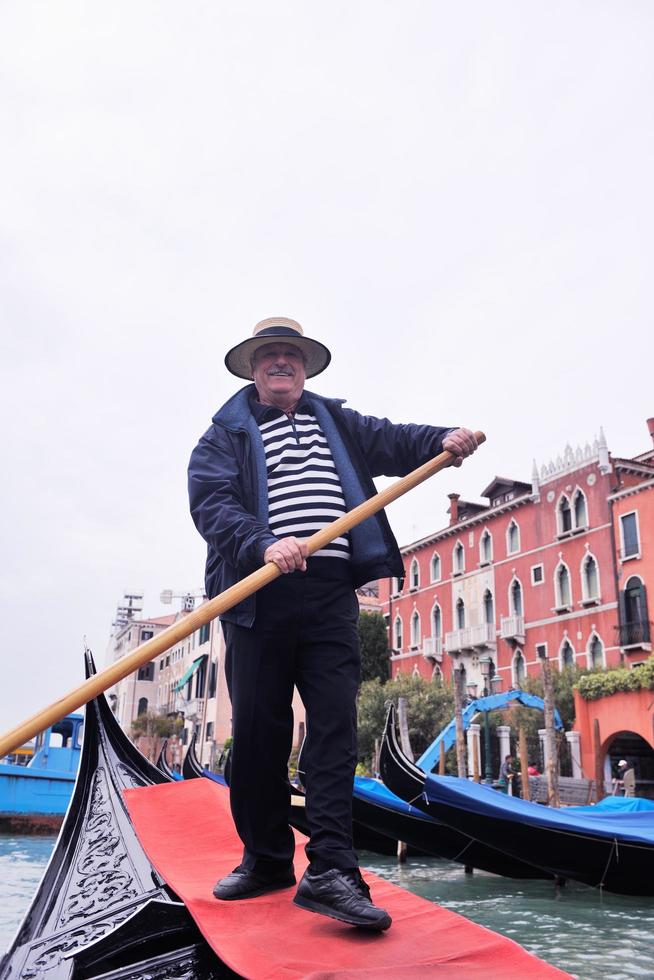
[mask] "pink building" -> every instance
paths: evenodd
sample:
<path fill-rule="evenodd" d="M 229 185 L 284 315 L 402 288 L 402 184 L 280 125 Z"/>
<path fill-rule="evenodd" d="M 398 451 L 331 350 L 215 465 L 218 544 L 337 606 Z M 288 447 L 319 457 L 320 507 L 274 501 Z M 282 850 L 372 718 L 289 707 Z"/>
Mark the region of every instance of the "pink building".
<path fill-rule="evenodd" d="M 468 502 L 451 493 L 448 526 L 402 548 L 407 576 L 402 588 L 397 580 L 380 582 L 380 600 L 391 631 L 392 675 L 407 671 L 428 678 L 440 674 L 450 677 L 454 668 L 465 672 L 465 681 L 483 686 L 480 658 L 489 658 L 506 691 L 537 668 L 539 655 L 546 655 L 560 666 L 609 667 L 630 659 L 619 629 L 619 571 L 615 561 L 614 496 L 639 479 L 634 471 L 652 464 L 642 457 L 631 460 L 610 457 L 603 432 L 593 445 L 566 450 L 562 457 L 538 469 L 535 463 L 530 482 L 496 476 L 482 492 L 485 503 Z M 651 533 L 651 524 L 641 530 L 644 537 Z"/>

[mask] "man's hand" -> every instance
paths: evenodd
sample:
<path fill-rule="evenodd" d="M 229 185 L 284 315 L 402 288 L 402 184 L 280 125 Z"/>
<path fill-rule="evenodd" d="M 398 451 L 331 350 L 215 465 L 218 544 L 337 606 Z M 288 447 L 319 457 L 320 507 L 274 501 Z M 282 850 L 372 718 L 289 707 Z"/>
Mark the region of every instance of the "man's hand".
<path fill-rule="evenodd" d="M 297 570 L 306 571 L 307 542 L 291 536 L 280 540 L 266 549 L 264 553 L 264 562 L 274 562 L 282 573 L 289 573 Z"/>
<path fill-rule="evenodd" d="M 456 457 L 452 464 L 455 467 L 461 466 L 464 458 L 472 454 L 478 447 L 477 441 L 473 432 L 466 428 L 459 428 L 449 433 L 445 438 L 443 442 L 443 449 L 449 451 Z"/>

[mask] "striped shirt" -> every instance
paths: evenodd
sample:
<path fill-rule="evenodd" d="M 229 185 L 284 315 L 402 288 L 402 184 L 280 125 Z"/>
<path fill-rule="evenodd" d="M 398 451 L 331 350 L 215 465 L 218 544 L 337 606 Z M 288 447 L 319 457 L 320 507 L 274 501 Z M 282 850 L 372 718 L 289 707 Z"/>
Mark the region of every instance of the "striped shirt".
<path fill-rule="evenodd" d="M 294 536 L 300 539 L 307 538 L 345 513 L 346 509 L 340 481 L 328 443 L 315 417 L 303 409 L 290 418 L 283 413 L 259 423 L 265 454 L 268 480 L 269 526 L 277 538 Z M 348 536 L 341 536 L 314 555 L 347 559 L 351 556 Z"/>

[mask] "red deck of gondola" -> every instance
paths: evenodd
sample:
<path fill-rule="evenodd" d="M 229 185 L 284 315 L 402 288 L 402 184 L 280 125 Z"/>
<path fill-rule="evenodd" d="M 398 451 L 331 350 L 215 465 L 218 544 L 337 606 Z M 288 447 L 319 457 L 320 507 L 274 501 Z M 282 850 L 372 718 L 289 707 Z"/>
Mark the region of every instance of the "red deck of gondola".
<path fill-rule="evenodd" d="M 294 888 L 242 902 L 219 902 L 211 896 L 215 881 L 238 865 L 243 851 L 231 818 L 227 791 L 206 778 L 125 791 L 126 802 L 138 836 L 153 865 L 187 906 L 204 936 L 223 962 L 239 975 L 256 980 L 328 980 L 371 980 L 387 976 L 397 980 L 433 977 L 441 979 L 477 980 L 568 977 L 566 973 L 539 960 L 512 941 L 365 871 L 375 902 L 389 910 L 394 922 L 388 933 L 372 934 L 296 908 L 292 902 Z M 306 866 L 303 836 L 298 834 L 295 867 L 299 878 Z"/>

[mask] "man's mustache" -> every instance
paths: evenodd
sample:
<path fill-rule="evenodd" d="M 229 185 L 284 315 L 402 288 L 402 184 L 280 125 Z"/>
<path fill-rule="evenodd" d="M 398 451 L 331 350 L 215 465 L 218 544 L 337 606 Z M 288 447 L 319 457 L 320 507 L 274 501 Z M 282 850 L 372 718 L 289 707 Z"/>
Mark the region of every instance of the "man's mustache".
<path fill-rule="evenodd" d="M 280 369 L 273 368 L 266 373 L 270 376 L 287 376 L 291 377 L 293 374 L 292 370 L 279 368 Z"/>

